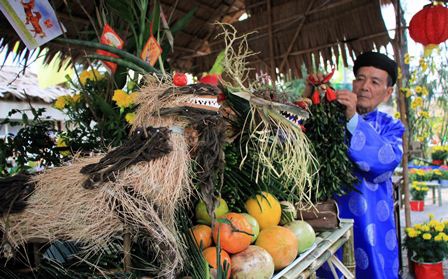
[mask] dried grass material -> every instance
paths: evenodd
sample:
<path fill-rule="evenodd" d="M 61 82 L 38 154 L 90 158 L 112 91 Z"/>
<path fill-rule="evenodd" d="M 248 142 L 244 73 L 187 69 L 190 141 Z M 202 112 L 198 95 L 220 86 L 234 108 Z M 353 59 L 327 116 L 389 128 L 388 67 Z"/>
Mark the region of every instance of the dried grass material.
<path fill-rule="evenodd" d="M 307 206 L 312 206 L 313 189 L 318 192 L 318 187 L 313 187 L 313 176 L 317 175 L 318 163 L 311 151 L 311 144 L 300 128 L 286 119 L 279 113 L 272 109 L 268 109 L 255 103 L 251 103 L 251 112 L 245 124 L 245 128 L 249 129 L 250 133 L 249 139 L 246 145 L 246 150 L 243 150 L 243 155 L 248 156 L 248 145 L 255 146 L 258 161 L 256 172 L 256 181 L 263 178 L 266 172 L 272 172 L 275 176 L 285 179 L 287 185 L 292 185 L 289 190 L 298 196 L 300 203 Z M 244 164 L 245 158 L 242 159 L 241 166 Z"/>
<path fill-rule="evenodd" d="M 82 243 L 88 248 L 105 244 L 115 235 L 122 231 L 122 224 L 113 211 L 109 210 L 104 190 L 107 186 L 100 189 L 86 190 L 82 188 L 83 175 L 78 172 L 85 165 L 96 162 L 101 158 L 99 156 L 75 161 L 71 165 L 48 170 L 43 174 L 36 176 L 33 180 L 36 186 L 35 190 L 28 200 L 28 205 L 22 213 L 4 216 L 0 223 L 0 227 L 4 231 L 11 245 L 15 247 L 32 239 L 44 239 L 48 241 L 59 239 L 70 239 Z"/>
<path fill-rule="evenodd" d="M 152 253 L 157 256 L 157 270 L 152 270 L 161 277 L 173 277 L 183 267 L 183 248 L 179 245 L 177 228 L 175 222 L 176 210 L 188 203 L 194 188 L 191 181 L 190 165 L 191 159 L 188 152 L 188 147 L 183 135 L 171 132 L 170 143 L 173 147 L 173 151 L 164 157 L 148 162 L 141 162 L 126 169 L 119 174 L 115 182 L 103 183 L 100 188 L 84 189 L 81 184 L 85 178 L 79 171 L 82 167 L 99 161 L 102 156 L 75 161 L 72 165 L 49 170 L 35 178 L 36 186 L 34 193 L 28 200 L 29 204 L 22 213 L 9 215 L 0 221 L 0 229 L 5 232 L 7 242 L 16 247 L 32 239 L 44 239 L 50 242 L 57 239 L 69 239 L 83 244 L 87 254 L 96 252 L 123 233 L 124 225 L 135 238 L 137 234 L 144 235 Z"/>

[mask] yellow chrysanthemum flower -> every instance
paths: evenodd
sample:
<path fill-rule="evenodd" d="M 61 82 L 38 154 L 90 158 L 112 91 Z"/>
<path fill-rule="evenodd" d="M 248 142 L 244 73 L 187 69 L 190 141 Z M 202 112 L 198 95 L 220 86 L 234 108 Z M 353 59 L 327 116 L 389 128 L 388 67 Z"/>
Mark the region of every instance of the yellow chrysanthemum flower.
<path fill-rule="evenodd" d="M 78 94 L 73 95 L 72 98 L 72 102 L 75 103 L 79 103 L 79 102 L 81 98 L 81 94 L 78 93 Z"/>
<path fill-rule="evenodd" d="M 61 137 L 57 137 L 56 140 L 56 147 L 67 147 L 67 143 L 66 143 L 64 138 Z M 68 156 L 70 155 L 70 151 L 62 151 L 59 153 L 63 156 Z"/>
<path fill-rule="evenodd" d="M 397 75 L 397 79 L 400 80 L 402 79 L 402 72 L 401 67 L 398 67 Z"/>
<path fill-rule="evenodd" d="M 448 241 L 448 235 L 444 235 L 443 237 L 443 241 Z"/>
<path fill-rule="evenodd" d="M 435 227 L 441 223 L 437 220 L 433 219 L 427 224 L 431 227 Z"/>
<path fill-rule="evenodd" d="M 425 224 L 426 225 L 422 225 L 421 227 L 421 231 L 426 232 L 430 231 L 430 227 L 429 226 Z"/>
<path fill-rule="evenodd" d="M 79 80 L 80 84 L 84 86 L 86 84 L 87 80 L 96 81 L 102 80 L 104 77 L 98 70 L 94 69 L 90 71 L 83 71 L 79 76 Z"/>
<path fill-rule="evenodd" d="M 118 89 L 114 91 L 114 96 L 113 94 L 112 100 L 116 102 L 117 106 L 121 108 L 125 108 L 129 107 L 134 103 L 135 95 L 132 95 L 132 96 L 128 94 L 122 90 L 120 89 Z"/>
<path fill-rule="evenodd" d="M 422 87 L 420 86 L 416 86 L 415 89 L 416 94 L 417 93 L 421 93 L 422 91 Z"/>
<path fill-rule="evenodd" d="M 430 213 L 429 212 L 428 216 L 430 220 L 433 220 L 435 218 L 434 214 Z"/>
<path fill-rule="evenodd" d="M 411 230 L 408 234 L 408 235 L 410 238 L 414 238 L 418 236 L 419 234 L 417 231 L 413 230 L 412 232 Z"/>
<path fill-rule="evenodd" d="M 417 139 L 418 142 L 424 142 L 425 141 L 425 137 L 421 136 L 418 136 Z"/>
<path fill-rule="evenodd" d="M 394 116 L 396 119 L 400 119 L 401 115 L 400 116 L 400 112 L 396 112 L 394 115 Z"/>
<path fill-rule="evenodd" d="M 436 224 L 435 229 L 436 231 L 440 232 L 444 231 L 445 227 L 443 223 L 441 223 L 437 225 Z"/>
<path fill-rule="evenodd" d="M 422 238 L 426 240 L 430 240 L 432 237 L 433 236 L 429 233 L 424 233 L 422 236 Z"/>
<path fill-rule="evenodd" d="M 416 99 L 415 97 L 415 101 L 419 107 L 420 106 L 423 104 L 423 99 L 421 97 L 417 97 Z"/>
<path fill-rule="evenodd" d="M 429 92 L 428 91 L 427 87 L 423 86 L 422 89 L 421 95 L 423 96 L 427 96 Z"/>
<path fill-rule="evenodd" d="M 420 113 L 419 111 L 419 116 L 423 118 L 429 118 L 429 112 L 427 111 L 421 111 Z"/>
<path fill-rule="evenodd" d="M 421 230 L 422 225 L 420 224 L 415 224 L 414 227 L 414 229 L 419 230 Z"/>
<path fill-rule="evenodd" d="M 411 57 L 407 52 L 404 56 L 404 62 L 405 64 L 409 64 L 410 62 Z"/>
<path fill-rule="evenodd" d="M 135 113 L 128 113 L 125 115 L 125 119 L 128 123 L 132 124 L 134 122 L 136 115 Z"/>
<path fill-rule="evenodd" d="M 79 76 L 79 80 L 80 84 L 84 86 L 86 83 L 89 78 L 90 80 L 90 75 L 89 71 L 84 70 Z"/>
<path fill-rule="evenodd" d="M 59 96 L 56 100 L 53 105 L 56 109 L 60 110 L 64 109 L 67 104 L 67 98 L 71 96 L 63 95 L 65 96 Z"/>
<path fill-rule="evenodd" d="M 439 234 L 440 235 L 435 236 L 434 239 L 436 242 L 439 242 L 443 240 L 443 236 Z"/>

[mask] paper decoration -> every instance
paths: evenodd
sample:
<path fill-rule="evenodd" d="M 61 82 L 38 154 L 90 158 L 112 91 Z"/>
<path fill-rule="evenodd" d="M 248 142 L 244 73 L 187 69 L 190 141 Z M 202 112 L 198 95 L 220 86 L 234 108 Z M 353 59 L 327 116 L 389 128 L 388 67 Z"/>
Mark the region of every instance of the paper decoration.
<path fill-rule="evenodd" d="M 29 1 L 0 0 L 0 9 L 13 27 L 28 49 L 32 50 L 61 35 L 65 30 L 61 23 L 59 22 L 53 9 L 47 0 L 27 0 Z"/>
<path fill-rule="evenodd" d="M 152 66 L 154 66 L 157 61 L 159 57 L 162 53 L 162 49 L 158 43 L 156 39 L 152 34 L 152 32 L 150 32 L 151 34 L 142 51 L 141 55 L 141 59 L 148 63 Z"/>
<path fill-rule="evenodd" d="M 106 23 L 103 29 L 103 32 L 100 39 L 100 43 L 106 45 L 115 47 L 118 49 L 122 49 L 124 45 L 124 42 L 120 37 L 113 29 L 112 27 L 107 24 Z M 116 64 L 108 61 L 102 61 L 103 64 L 113 73 L 115 73 L 117 66 Z M 96 53 L 107 56 L 112 57 L 118 57 L 118 56 L 114 54 L 104 50 L 98 49 Z"/>

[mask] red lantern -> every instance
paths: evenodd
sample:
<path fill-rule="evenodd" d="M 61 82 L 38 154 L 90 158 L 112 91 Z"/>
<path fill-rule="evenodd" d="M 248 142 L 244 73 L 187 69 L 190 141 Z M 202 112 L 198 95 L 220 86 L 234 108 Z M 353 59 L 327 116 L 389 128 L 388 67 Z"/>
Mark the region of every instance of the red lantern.
<path fill-rule="evenodd" d="M 411 38 L 415 41 L 424 45 L 425 47 L 429 45 L 437 45 L 443 42 L 448 39 L 448 8 L 441 5 L 435 5 L 430 4 L 425 6 L 424 8 L 414 15 L 410 22 L 409 26 L 409 30 Z"/>

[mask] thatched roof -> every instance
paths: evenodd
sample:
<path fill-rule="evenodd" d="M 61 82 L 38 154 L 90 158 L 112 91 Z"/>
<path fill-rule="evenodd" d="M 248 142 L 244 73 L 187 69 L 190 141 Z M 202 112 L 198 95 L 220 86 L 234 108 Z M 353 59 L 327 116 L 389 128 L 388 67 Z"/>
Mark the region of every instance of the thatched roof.
<path fill-rule="evenodd" d="M 272 65 L 286 75 L 291 68 L 293 76 L 301 76 L 301 65 L 305 64 L 308 70 L 315 69 L 322 65 L 321 60 L 327 65 L 337 65 L 337 57 L 341 55 L 346 66 L 348 59 L 353 59 L 359 53 L 387 45 L 390 40 L 381 15 L 380 4 L 379 0 L 358 0 L 354 1 L 342 0 L 311 0 L 307 1 L 269 0 L 262 1 L 254 0 L 246 0 L 246 10 L 249 15 L 248 19 L 233 24 L 240 34 L 257 31 L 248 37 L 249 48 L 260 54 L 253 56 L 252 67 L 271 74 Z M 200 69 L 207 69 L 223 46 L 221 40 L 216 39 L 209 42 L 212 53 L 207 56 L 195 57 L 195 65 Z"/>
<path fill-rule="evenodd" d="M 15 100 L 30 101 L 36 103 L 50 103 L 60 96 L 71 94 L 71 91 L 61 86 L 57 86 L 44 89 L 39 87 L 37 74 L 28 69 L 23 74 L 23 68 L 15 66 L 5 66 L 0 69 L 0 101 L 17 101 Z"/>
<path fill-rule="evenodd" d="M 259 54 L 253 57 L 253 67 L 269 72 L 271 68 L 280 68 L 281 73 L 292 68 L 294 76 L 300 76 L 299 70 L 303 62 L 309 69 L 320 60 L 312 57 L 322 57 L 326 64 L 335 64 L 334 55 L 341 53 L 344 61 L 361 52 L 385 45 L 390 42 L 381 16 L 379 0 L 358 0 L 354 1 L 344 0 L 227 0 L 194 1 L 160 0 L 164 13 L 172 16 L 171 24 L 196 7 L 197 9 L 193 18 L 186 28 L 174 36 L 174 50 L 169 56 L 169 63 L 174 69 L 187 70 L 193 73 L 200 73 L 209 70 L 217 55 L 222 49 L 222 40 L 214 38 L 220 31 L 213 23 L 217 21 L 233 23 L 241 35 L 255 30 L 259 32 L 249 37 L 249 46 Z M 91 26 L 98 13 L 96 7 L 104 2 L 98 0 L 94 1 L 90 0 L 70 1 L 70 10 L 66 5 L 67 1 L 51 0 L 58 17 L 67 29 L 66 37 L 80 39 L 98 41 L 99 26 Z M 4 38 L 0 43 L 0 48 L 5 47 L 11 50 L 18 37 L 3 15 L 0 15 L 0 37 Z M 72 46 L 69 52 L 67 46 L 53 41 L 45 45 L 50 48 L 47 58 L 51 59 L 58 51 L 62 51 L 62 56 L 76 58 L 83 55 L 83 51 Z M 245 11 L 251 16 L 243 21 L 236 21 Z"/>

